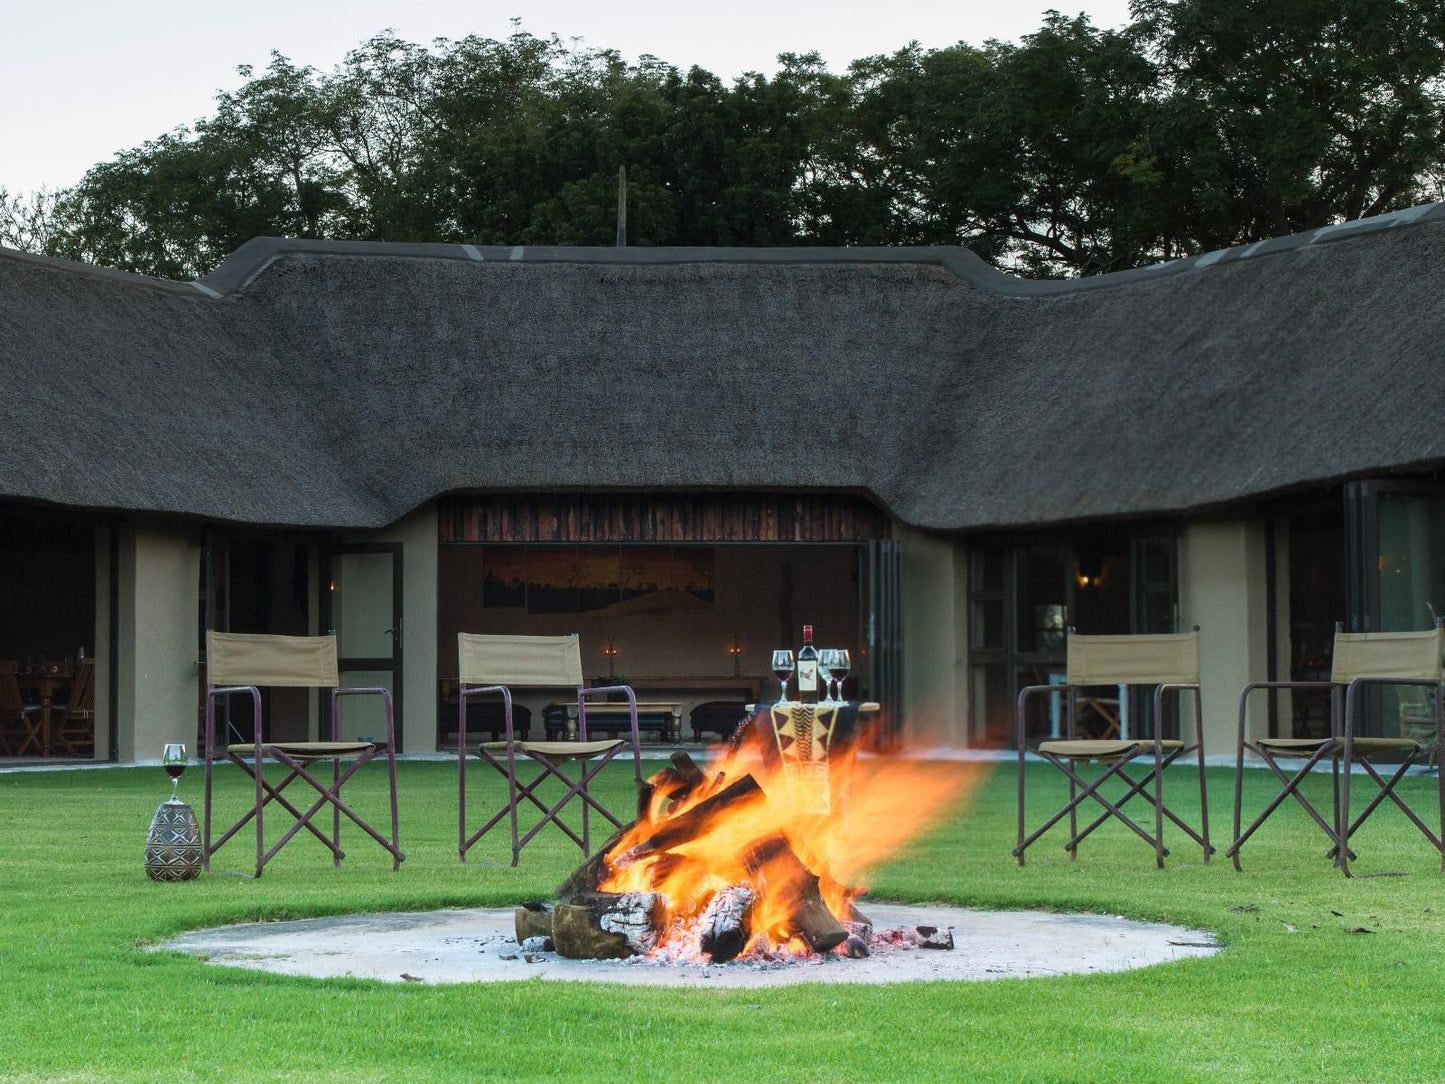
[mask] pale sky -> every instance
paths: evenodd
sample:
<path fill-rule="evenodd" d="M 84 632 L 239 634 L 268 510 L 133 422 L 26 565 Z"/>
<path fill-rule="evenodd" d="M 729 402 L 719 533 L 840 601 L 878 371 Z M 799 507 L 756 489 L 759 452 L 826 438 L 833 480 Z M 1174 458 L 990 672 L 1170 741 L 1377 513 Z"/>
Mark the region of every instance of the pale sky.
<path fill-rule="evenodd" d="M 1009 41 L 1037 29 L 1047 8 L 1087 13 L 1096 26 L 1115 29 L 1128 21 L 1128 0 L 917 0 L 896 4 L 874 0 L 737 0 L 707 7 L 657 0 L 610 4 L 589 0 L 392 0 L 250 0 L 208 5 L 137 0 L 0 0 L 4 47 L 0 61 L 0 186 L 16 193 L 70 186 L 96 163 L 212 112 L 215 93 L 239 86 L 238 64 L 264 68 L 274 48 L 296 62 L 329 71 L 356 45 L 388 27 L 415 43 L 475 34 L 500 39 L 511 33 L 510 18 L 521 17 L 523 30 L 617 50 L 630 60 L 648 52 L 683 69 L 696 64 L 727 80 L 746 71 L 775 72 L 777 53 L 818 51 L 836 72 L 858 57 L 894 51 L 914 39 L 929 48 L 996 38 Z"/>

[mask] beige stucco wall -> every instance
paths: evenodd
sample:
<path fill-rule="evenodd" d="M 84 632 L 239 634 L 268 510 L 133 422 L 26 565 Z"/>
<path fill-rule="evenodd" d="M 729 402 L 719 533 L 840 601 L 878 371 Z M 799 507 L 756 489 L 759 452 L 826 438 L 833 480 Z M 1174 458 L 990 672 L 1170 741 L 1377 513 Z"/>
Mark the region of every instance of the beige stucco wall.
<path fill-rule="evenodd" d="M 165 743 L 182 741 L 193 748 L 196 738 L 198 693 L 197 636 L 201 550 L 199 531 L 188 525 L 145 519 L 126 524 L 120 531 L 118 651 L 118 756 L 121 761 L 157 760 Z M 108 682 L 97 673 L 97 711 L 99 716 Z"/>
<path fill-rule="evenodd" d="M 1207 755 L 1230 754 L 1236 752 L 1238 696 L 1245 683 L 1265 678 L 1267 661 L 1267 598 L 1265 588 L 1265 532 L 1262 522 L 1252 516 L 1222 516 L 1190 520 L 1182 526 L 1180 541 L 1180 600 L 1182 628 L 1199 625 L 1201 652 L 1201 694 L 1203 699 L 1205 750 Z M 1262 733 L 1267 721 L 1263 696 L 1252 699 L 1249 724 L 1253 733 Z"/>
<path fill-rule="evenodd" d="M 401 617 L 403 665 L 402 687 L 403 736 L 401 743 L 402 751 L 409 753 L 436 751 L 437 675 L 437 583 L 438 525 L 436 504 L 429 504 L 382 531 L 354 535 L 348 541 L 372 543 L 400 543 L 402 547 L 403 612 Z"/>
<path fill-rule="evenodd" d="M 900 600 L 902 627 L 904 736 L 910 744 L 966 746 L 966 702 L 967 645 L 960 635 L 966 613 L 966 549 L 962 541 L 895 525 L 894 534 L 900 545 Z"/>

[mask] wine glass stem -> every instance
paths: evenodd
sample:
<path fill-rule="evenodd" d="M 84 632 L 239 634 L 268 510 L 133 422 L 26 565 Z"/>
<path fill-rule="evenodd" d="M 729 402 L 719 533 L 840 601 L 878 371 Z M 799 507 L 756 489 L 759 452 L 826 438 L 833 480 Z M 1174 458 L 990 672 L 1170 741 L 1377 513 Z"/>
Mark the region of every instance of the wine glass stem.
<path fill-rule="evenodd" d="M 172 782 L 173 788 L 172 801 L 177 800 L 178 782 L 178 777 L 173 777 Z"/>

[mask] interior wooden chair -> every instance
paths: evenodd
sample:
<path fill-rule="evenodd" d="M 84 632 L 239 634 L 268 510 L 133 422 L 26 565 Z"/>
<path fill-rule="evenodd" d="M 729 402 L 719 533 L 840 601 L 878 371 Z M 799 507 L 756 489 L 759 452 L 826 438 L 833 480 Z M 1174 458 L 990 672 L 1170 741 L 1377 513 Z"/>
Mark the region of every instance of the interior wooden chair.
<path fill-rule="evenodd" d="M 591 795 L 588 786 L 600 770 L 628 744 L 624 739 L 588 741 L 586 715 L 587 703 L 614 693 L 625 694 L 630 711 L 630 736 L 636 782 L 642 781 L 636 694 L 626 685 L 585 687 L 578 636 L 517 636 L 459 633 L 458 638 L 459 664 L 458 728 L 459 792 L 459 860 L 465 863 L 467 852 L 481 837 L 504 820 L 511 822 L 512 865 L 516 867 L 522 848 L 551 822 L 580 847 L 584 855 L 590 855 L 590 811 L 595 809 L 616 828 L 623 823 Z M 514 726 L 513 688 L 572 688 L 577 698 L 577 740 L 539 741 L 518 740 Z M 508 799 L 477 831 L 467 832 L 467 767 L 470 754 L 492 767 L 507 780 Z M 467 736 L 467 701 L 477 697 L 501 697 L 505 738 L 469 747 Z M 541 819 L 519 835 L 518 811 L 524 800 L 541 811 Z M 561 819 L 562 812 L 575 798 L 581 805 L 581 835 Z M 564 792 L 548 805 L 536 790 L 547 779 L 559 780 Z M 519 778 L 518 765 L 529 760 L 539 767 L 528 779 Z M 575 760 L 577 776 L 568 775 L 562 765 Z"/>
<path fill-rule="evenodd" d="M 71 756 L 92 755 L 94 751 L 95 733 L 95 660 L 84 660 L 77 668 L 64 705 L 60 709 L 60 722 L 55 732 L 55 741 Z"/>
<path fill-rule="evenodd" d="M 1210 845 L 1202 741 L 1202 717 L 1199 680 L 1198 630 L 1185 634 L 1081 636 L 1069 630 L 1067 644 L 1067 684 L 1029 686 L 1020 691 L 1016 706 L 1018 843 L 1012 852 L 1022 867 L 1026 849 L 1067 816 L 1071 834 L 1065 848 L 1075 860 L 1080 842 L 1112 817 L 1127 826 L 1154 850 L 1159 868 L 1170 851 L 1164 846 L 1163 823 L 1166 817 L 1202 847 L 1206 865 L 1215 849 Z M 1069 779 L 1070 800 L 1029 835 L 1025 818 L 1026 707 L 1030 696 L 1054 694 L 1066 697 L 1066 737 L 1062 740 L 1045 740 L 1034 751 Z M 1152 687 L 1154 736 L 1108 739 L 1078 739 L 1076 729 L 1082 688 L 1103 685 Z M 1196 753 L 1202 819 L 1198 831 L 1165 805 L 1163 794 L 1164 769 L 1181 756 Z M 1195 725 L 1194 744 L 1161 737 L 1165 693 L 1193 693 Z M 1122 810 L 1137 795 L 1154 807 L 1153 832 L 1148 831 Z M 1080 831 L 1077 810 L 1087 799 L 1099 804 L 1105 811 Z M 1105 796 L 1101 788 L 1112 779 L 1125 784 L 1127 789 L 1116 801 Z M 1091 781 L 1079 775 L 1079 767 L 1096 760 L 1103 770 Z M 1141 760 L 1150 770 L 1139 779 L 1130 776 L 1127 766 Z"/>
<path fill-rule="evenodd" d="M 1445 771 L 1437 778 L 1440 831 L 1438 835 L 1396 794 L 1396 785 L 1412 765 L 1428 760 L 1441 739 L 1445 668 L 1445 624 L 1428 632 L 1374 633 L 1346 633 L 1336 628 L 1330 681 L 1256 682 L 1246 685 L 1240 696 L 1233 830 L 1234 838 L 1226 853 L 1241 871 L 1240 848 L 1289 797 L 1295 798 L 1331 843 L 1327 854 L 1346 876 L 1351 876 L 1349 862 L 1357 857 L 1348 845 L 1357 830 L 1386 799 L 1392 801 L 1441 854 L 1445 866 Z M 1258 689 L 1330 690 L 1330 735 L 1317 737 L 1248 739 L 1246 733 L 1247 698 Z M 1433 736 L 1363 737 L 1356 734 L 1362 692 L 1381 685 L 1433 691 Z M 1246 750 L 1260 757 L 1283 786 L 1249 826 L 1241 830 L 1244 762 Z M 1328 820 L 1300 791 L 1301 784 L 1317 766 L 1328 759 L 1332 770 L 1332 815 Z M 1357 761 L 1375 783 L 1378 790 L 1357 818 L 1350 819 L 1351 770 Z M 1401 763 L 1387 780 L 1373 764 L 1374 759 L 1401 757 Z M 1291 777 L 1278 762 L 1293 759 L 1306 761 Z"/>
<path fill-rule="evenodd" d="M 337 867 L 345 855 L 340 845 L 341 816 L 345 815 L 392 856 L 394 871 L 404 859 L 399 843 L 395 756 L 394 709 L 390 691 L 377 687 L 340 688 L 336 640 L 334 636 L 289 636 L 238 634 L 207 632 L 207 686 L 205 708 L 204 866 L 209 872 L 212 855 L 250 822 L 255 824 L 255 876 L 260 877 L 266 864 L 304 827 L 330 850 Z M 267 741 L 263 740 L 261 687 L 290 687 L 331 689 L 331 739 L 327 741 Z M 385 752 L 388 764 L 390 797 L 391 839 L 384 837 L 341 799 L 341 788 L 360 766 Z M 222 758 L 245 770 L 254 781 L 254 800 L 247 812 L 212 841 L 213 765 Z M 384 746 L 367 740 L 343 741 L 340 737 L 340 709 L 342 696 L 381 696 L 385 709 L 386 740 Z M 215 708 L 218 697 L 249 693 L 253 707 L 252 742 L 224 744 L 217 742 Z M 273 801 L 296 820 L 268 850 L 265 845 L 263 818 L 265 807 Z M 283 793 L 298 778 L 311 786 L 319 795 L 304 812 Z M 288 772 L 278 785 L 264 777 L 264 765 L 267 760 L 278 762 Z M 329 806 L 333 817 L 329 836 L 313 822 L 317 813 Z M 331 781 L 326 783 L 310 768 L 325 760 L 332 763 Z"/>
<path fill-rule="evenodd" d="M 33 751 L 35 755 L 43 755 L 42 706 L 38 704 L 27 704 L 20 691 L 16 676 L 16 662 L 12 660 L 0 660 L 0 755 L 24 756 Z"/>

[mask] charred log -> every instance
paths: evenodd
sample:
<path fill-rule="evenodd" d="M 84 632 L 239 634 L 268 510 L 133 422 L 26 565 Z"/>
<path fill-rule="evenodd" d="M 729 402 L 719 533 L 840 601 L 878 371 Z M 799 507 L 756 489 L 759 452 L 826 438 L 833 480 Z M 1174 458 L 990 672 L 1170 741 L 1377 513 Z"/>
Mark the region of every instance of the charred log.
<path fill-rule="evenodd" d="M 618 894 L 594 893 L 573 903 L 560 904 L 554 909 L 552 935 L 558 954 L 565 957 L 598 959 L 624 958 L 651 950 L 655 946 L 662 927 L 665 914 L 662 897 L 654 893 L 630 893 Z"/>
<path fill-rule="evenodd" d="M 866 939 L 851 933 L 839 948 L 839 952 L 844 956 L 855 959 L 867 958 L 871 954 Z"/>
<path fill-rule="evenodd" d="M 951 929 L 942 929 L 932 926 L 919 925 L 895 927 L 879 932 L 877 936 L 891 943 L 929 949 L 951 949 L 955 947 Z"/>
<path fill-rule="evenodd" d="M 537 901 L 530 901 L 516 909 L 514 917 L 516 938 L 518 945 L 533 937 L 543 937 L 550 938 L 552 934 L 553 915 L 551 906 Z"/>
<path fill-rule="evenodd" d="M 601 847 L 597 850 L 562 883 L 557 890 L 556 895 L 559 902 L 570 902 L 575 895 L 589 891 L 596 891 L 607 877 L 608 870 L 606 860 L 608 854 L 637 823 L 633 822 L 614 832 Z"/>
<path fill-rule="evenodd" d="M 671 761 L 677 774 L 690 793 L 703 785 L 706 780 L 705 775 L 692 759 L 689 754 L 680 750 L 672 754 Z"/>
<path fill-rule="evenodd" d="M 700 923 L 699 947 L 716 963 L 726 962 L 736 957 L 745 949 L 752 932 L 751 918 L 758 896 L 749 885 L 734 885 L 719 891 L 708 904 Z"/>
<path fill-rule="evenodd" d="M 706 832 L 708 822 L 736 804 L 761 800 L 762 790 L 750 774 L 684 811 L 664 821 L 651 836 L 616 857 L 613 864 L 619 868 L 625 868 L 650 855 L 696 838 Z"/>

